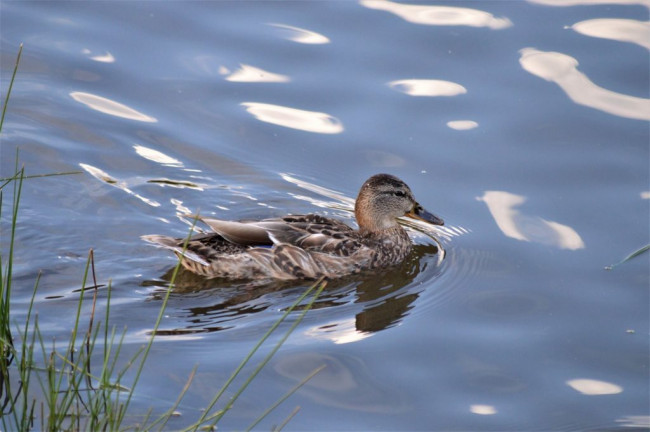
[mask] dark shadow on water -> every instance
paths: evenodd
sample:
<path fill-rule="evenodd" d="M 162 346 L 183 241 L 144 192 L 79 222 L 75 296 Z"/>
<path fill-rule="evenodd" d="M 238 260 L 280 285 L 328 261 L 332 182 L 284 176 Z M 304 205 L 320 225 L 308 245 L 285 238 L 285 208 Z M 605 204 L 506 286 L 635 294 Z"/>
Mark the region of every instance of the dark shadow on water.
<path fill-rule="evenodd" d="M 312 309 L 332 309 L 332 319 L 350 318 L 354 314 L 356 330 L 362 332 L 376 332 L 395 325 L 406 316 L 423 288 L 423 282 L 439 276 L 442 267 L 438 265 L 438 247 L 431 244 L 414 245 L 413 251 L 405 261 L 393 267 L 328 281 L 326 288 Z M 157 331 L 161 335 L 174 335 L 220 331 L 234 328 L 242 318 L 253 316 L 271 307 L 285 309 L 309 286 L 310 281 L 264 281 L 236 281 L 220 279 L 207 279 L 182 269 L 177 276 L 175 288 L 171 295 L 167 311 L 185 323 L 184 327 Z M 150 300 L 162 300 L 173 272 L 173 267 L 163 275 L 160 280 L 146 281 L 141 285 L 157 287 L 150 295 Z M 413 283 L 417 277 L 419 283 Z"/>

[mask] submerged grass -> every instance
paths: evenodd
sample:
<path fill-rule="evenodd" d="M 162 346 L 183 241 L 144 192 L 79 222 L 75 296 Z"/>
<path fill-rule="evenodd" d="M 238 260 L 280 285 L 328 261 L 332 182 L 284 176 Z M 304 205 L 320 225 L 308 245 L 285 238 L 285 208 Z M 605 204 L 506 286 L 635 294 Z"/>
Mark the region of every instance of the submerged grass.
<path fill-rule="evenodd" d="M 112 286 L 110 282 L 105 287 L 98 285 L 94 264 L 94 251 L 90 250 L 83 275 L 75 317 L 68 342 L 61 349 L 55 341 L 47 342 L 40 329 L 38 315 L 34 311 L 40 278 L 40 273 L 36 279 L 24 323 L 12 329 L 10 312 L 16 228 L 19 222 L 18 212 L 23 181 L 28 179 L 73 173 L 59 173 L 25 176 L 24 166 L 19 169 L 17 154 L 14 175 L 0 179 L 0 219 L 5 206 L 2 193 L 11 185 L 10 218 L 1 219 L 0 232 L 5 232 L 4 220 L 8 220 L 9 241 L 6 250 L 0 250 L 0 430 L 28 431 L 36 429 L 52 431 L 81 429 L 95 431 L 131 429 L 138 430 L 162 430 L 175 413 L 192 382 L 197 369 L 193 369 L 186 384 L 171 407 L 156 419 L 152 419 L 150 410 L 139 424 L 127 423 L 137 416 L 128 409 L 160 325 L 180 267 L 180 261 L 175 268 L 148 342 L 129 358 L 124 367 L 118 369 L 117 365 L 123 359 L 122 348 L 128 329 L 117 330 L 115 326 L 109 326 Z M 252 349 L 217 393 L 198 419 L 185 430 L 213 429 L 217 423 L 232 407 L 238 398 L 280 348 L 314 303 L 326 285 L 325 280 L 319 280 L 307 289 L 284 313 Z M 222 396 L 268 338 L 307 297 L 309 301 L 286 332 L 221 409 L 212 411 Z M 321 365 L 263 412 L 250 426 L 250 430 L 305 383 L 325 367 Z M 1 132 L 22 49 L 21 44 L 0 120 Z M 97 302 L 101 287 L 105 293 L 106 304 L 103 319 L 97 319 Z M 134 378 L 125 386 L 125 374 L 137 364 Z M 85 331 L 82 316 L 89 307 L 90 315 Z M 297 408 L 281 424 L 281 428 L 298 412 Z M 191 228 L 185 243 L 185 248 L 192 232 Z M 93 363 L 97 358 L 101 359 L 98 365 Z"/>

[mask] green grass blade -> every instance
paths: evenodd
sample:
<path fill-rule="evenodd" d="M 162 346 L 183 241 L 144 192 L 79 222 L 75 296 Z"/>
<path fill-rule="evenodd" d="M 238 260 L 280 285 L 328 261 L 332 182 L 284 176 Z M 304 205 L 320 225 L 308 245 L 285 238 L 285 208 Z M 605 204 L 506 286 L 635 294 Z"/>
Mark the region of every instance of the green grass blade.
<path fill-rule="evenodd" d="M 147 429 L 152 429 L 158 422 L 162 422 L 159 428 L 159 431 L 163 431 L 168 421 L 173 415 L 176 410 L 180 404 L 186 393 L 189 389 L 198 368 L 198 365 L 195 365 L 191 371 L 187 381 L 181 392 L 177 398 L 175 402 L 169 410 L 155 422 L 150 425 Z"/>
<path fill-rule="evenodd" d="M 0 131 L 1 133 L 9 100 L 15 79 L 17 72 L 23 48 L 23 44 L 21 42 L 18 52 L 11 80 L 10 80 L 8 89 L 7 93 L 5 97 L 4 105 L 2 109 L 2 113 L 0 119 Z"/>
<path fill-rule="evenodd" d="M 2 289 L 3 287 L 2 298 L 3 316 L 2 331 L 8 333 L 4 335 L 11 341 L 10 322 L 10 304 L 12 280 L 12 267 L 14 252 L 16 228 L 18 219 L 18 212 L 24 172 L 24 167 L 21 170 L 17 171 L 18 179 L 14 184 L 12 215 L 7 265 L 4 268 L 5 273 L 3 278 Z M 16 156 L 16 165 L 18 164 L 18 160 Z"/>
<path fill-rule="evenodd" d="M 30 179 L 50 177 L 59 176 L 70 175 L 83 174 L 83 171 L 65 171 L 63 172 L 57 172 L 53 173 L 39 174 L 27 175 L 22 178 L 26 179 Z M 5 178 L 0 178 L 0 181 L 6 182 L 10 182 L 19 179 L 16 175 L 11 177 Z"/>
<path fill-rule="evenodd" d="M 84 172 L 80 171 L 69 171 L 67 172 L 62 172 L 43 174 L 29 175 L 23 176 L 23 179 L 30 179 L 47 177 L 58 176 L 68 175 L 81 174 Z M 0 178 L 0 182 L 5 182 L 0 185 L 0 190 L 5 186 L 11 182 L 18 179 L 17 175 L 6 178 Z"/>
<path fill-rule="evenodd" d="M 293 331 L 300 323 L 306 314 L 311 308 L 318 297 L 326 285 L 326 282 L 322 281 L 313 285 L 308 292 L 310 292 L 314 287 L 318 287 L 311 300 L 303 309 L 298 317 L 283 336 L 276 344 L 269 354 L 264 358 L 242 385 L 238 391 L 232 396 L 228 403 L 217 417 L 213 421 L 212 426 L 214 426 L 232 406 L 237 399 L 275 354 L 288 338 Z M 300 302 L 296 302 L 293 306 L 297 306 Z"/>
<path fill-rule="evenodd" d="M 69 376 L 65 371 L 66 366 L 64 363 L 57 375 L 57 379 L 51 382 L 54 386 L 49 390 L 54 394 L 61 394 L 61 406 L 54 405 L 56 412 L 53 417 L 56 421 L 55 426 L 58 427 L 63 423 L 63 418 L 67 413 L 74 399 L 74 389 L 71 395 L 69 391 L 61 390 L 64 388 L 69 389 L 76 384 L 73 374 L 71 382 Z M 74 372 L 78 367 L 84 356 L 76 348 L 77 336 L 79 329 L 82 312 L 82 307 L 86 290 L 82 288 L 77 304 L 77 308 L 74 322 L 68 346 L 65 352 L 71 358 L 70 362 L 75 366 L 70 369 Z M 90 267 L 90 261 L 91 255 L 87 260 L 81 287 L 85 289 Z M 52 373 L 56 372 L 56 365 L 55 360 L 58 354 L 54 346 L 51 352 L 51 362 L 48 368 L 52 368 Z M 77 358 L 75 361 L 75 353 L 78 353 Z M 68 384 L 66 388 L 64 382 Z"/>
<path fill-rule="evenodd" d="M 648 244 L 633 252 L 617 263 L 610 265 L 605 267 L 606 270 L 611 270 L 615 267 L 624 263 L 650 250 L 650 244 Z"/>
<path fill-rule="evenodd" d="M 141 375 L 144 365 L 154 341 L 156 334 L 161 322 L 172 290 L 181 267 L 181 260 L 179 257 L 179 260 L 175 267 L 166 293 L 163 299 L 163 301 L 150 338 L 143 351 L 143 356 L 138 368 L 130 391 L 118 418 L 117 423 L 119 425 L 123 422 L 124 416 L 126 413 L 136 386 Z M 183 253 L 186 250 L 198 219 L 199 215 L 197 214 L 190 228 L 188 235 L 185 240 L 183 247 Z"/>
<path fill-rule="evenodd" d="M 266 365 L 298 326 L 328 283 L 322 278 L 306 291 L 305 295 L 301 296 L 288 310 L 289 313 L 300 304 L 305 297 L 315 289 L 316 291 L 309 303 L 305 306 L 291 326 L 273 348 L 260 363 L 241 386 L 230 399 L 226 405 L 212 421 L 213 428 L 232 406 L 238 398 Z M 280 321 L 284 321 L 288 314 L 284 314 Z"/>
<path fill-rule="evenodd" d="M 298 383 L 293 387 L 273 404 L 268 408 L 245 430 L 249 432 L 270 413 L 293 394 L 303 386 L 317 374 L 324 369 L 325 369 L 326 365 L 322 365 L 315 369 Z"/>
<path fill-rule="evenodd" d="M 196 431 L 201 425 L 204 422 L 213 417 L 208 417 L 211 410 L 225 392 L 226 390 L 261 346 L 270 336 L 274 331 L 286 318 L 294 309 L 299 304 L 317 287 L 319 283 L 323 283 L 321 279 L 307 289 L 285 312 L 269 329 L 241 362 L 211 401 L 205 409 L 203 414 L 196 422 L 185 429 L 185 431 L 193 430 Z M 223 413 L 221 411 L 219 415 L 220 417 Z"/>
<path fill-rule="evenodd" d="M 300 409 L 299 405 L 298 407 L 297 405 L 282 423 L 276 427 L 272 428 L 272 432 L 280 432 L 289 422 L 299 411 Z"/>
<path fill-rule="evenodd" d="M 13 183 L 13 195 L 10 234 L 7 265 L 0 267 L 0 373 L 1 383 L 0 396 L 5 392 L 1 405 L 2 413 L 8 408 L 12 411 L 15 411 L 16 406 L 15 404 L 18 399 L 19 394 L 13 396 L 9 372 L 11 365 L 15 358 L 15 349 L 13 343 L 14 338 L 12 334 L 10 320 L 10 303 L 12 287 L 12 273 L 17 222 L 18 222 L 18 211 L 22 186 L 22 182 L 24 175 L 24 168 L 18 171 L 18 156 L 16 156 L 15 169 L 17 181 Z M 3 204 L 2 196 L 0 190 L 0 209 Z M 2 261 L 2 251 L 0 251 L 0 261 Z M 14 420 L 18 420 L 15 412 L 14 412 Z"/>

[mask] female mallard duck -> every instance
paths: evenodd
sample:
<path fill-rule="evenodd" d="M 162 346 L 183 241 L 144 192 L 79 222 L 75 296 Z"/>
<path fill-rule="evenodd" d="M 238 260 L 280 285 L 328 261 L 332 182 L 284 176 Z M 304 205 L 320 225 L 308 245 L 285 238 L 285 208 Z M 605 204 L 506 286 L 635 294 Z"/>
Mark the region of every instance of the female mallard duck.
<path fill-rule="evenodd" d="M 323 276 L 331 278 L 339 277 L 369 269 L 384 267 L 399 263 L 409 254 L 412 244 L 408 234 L 397 222 L 398 217 L 405 216 L 442 226 L 444 220 L 424 210 L 416 201 L 410 189 L 402 180 L 387 174 L 377 174 L 368 179 L 360 189 L 355 206 L 355 216 L 360 229 L 355 230 L 340 221 L 313 214 L 289 216 L 258 221 L 233 222 L 209 218 L 199 218 L 216 232 L 192 236 L 184 250 L 185 239 L 156 235 L 142 236 L 145 240 L 174 251 L 181 260 L 184 267 L 193 272 L 211 278 L 252 279 L 311 279 Z"/>

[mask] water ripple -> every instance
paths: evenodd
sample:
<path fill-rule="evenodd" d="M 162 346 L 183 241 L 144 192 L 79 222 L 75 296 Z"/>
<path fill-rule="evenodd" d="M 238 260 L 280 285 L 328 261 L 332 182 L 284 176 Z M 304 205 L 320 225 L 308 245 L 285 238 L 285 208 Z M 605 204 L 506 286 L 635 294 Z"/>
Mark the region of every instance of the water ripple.
<path fill-rule="evenodd" d="M 148 198 L 136 193 L 127 186 L 127 182 L 119 180 L 99 168 L 83 163 L 78 164 L 82 168 L 95 178 L 109 185 L 119 189 L 153 207 L 158 207 L 162 204 L 154 200 Z"/>

